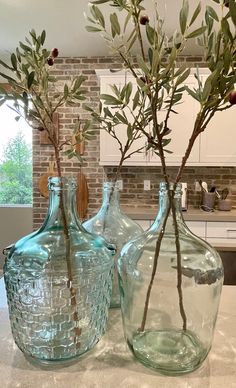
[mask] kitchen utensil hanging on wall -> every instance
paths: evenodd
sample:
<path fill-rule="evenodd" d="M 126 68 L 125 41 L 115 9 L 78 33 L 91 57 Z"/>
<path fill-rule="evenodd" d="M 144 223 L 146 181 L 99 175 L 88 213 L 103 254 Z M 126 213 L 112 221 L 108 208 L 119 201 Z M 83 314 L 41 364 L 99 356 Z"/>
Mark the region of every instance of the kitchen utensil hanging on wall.
<path fill-rule="evenodd" d="M 42 175 L 41 176 L 39 179 L 38 185 L 41 195 L 47 198 L 49 197 L 48 184 L 48 178 L 51 176 L 57 176 L 57 174 L 55 170 L 55 162 L 53 161 L 49 161 L 49 164 L 48 171 Z"/>
<path fill-rule="evenodd" d="M 75 144 L 75 146 L 74 146 L 76 151 L 79 152 L 80 155 L 84 155 L 85 147 L 85 143 L 84 139 L 78 143 L 77 144 L 76 136 L 79 139 L 81 135 L 80 125 L 79 128 L 78 128 L 76 133 L 73 136 L 73 144 Z"/>
<path fill-rule="evenodd" d="M 77 211 L 81 220 L 84 220 L 87 214 L 88 204 L 89 196 L 88 189 L 87 180 L 81 169 L 80 170 L 79 174 L 78 172 L 77 181 L 77 186 L 78 184 L 76 196 L 77 206 Z"/>

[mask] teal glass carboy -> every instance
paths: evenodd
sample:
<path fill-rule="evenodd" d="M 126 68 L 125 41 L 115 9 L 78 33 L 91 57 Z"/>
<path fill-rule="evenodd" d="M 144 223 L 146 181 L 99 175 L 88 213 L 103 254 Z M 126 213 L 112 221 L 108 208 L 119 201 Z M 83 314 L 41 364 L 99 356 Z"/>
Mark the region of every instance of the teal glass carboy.
<path fill-rule="evenodd" d="M 42 227 L 35 233 L 15 244 L 9 253 L 4 266 L 4 274 L 12 333 L 15 341 L 18 346 L 27 357 L 41 363 L 58 363 L 67 362 L 79 356 L 94 347 L 104 333 L 106 326 L 112 286 L 113 259 L 104 239 L 99 236 L 95 236 L 87 232 L 80 223 L 77 216 L 75 199 L 76 185 L 75 180 L 57 177 L 49 178 L 50 196 L 48 214 Z"/>
<path fill-rule="evenodd" d="M 177 185 L 175 191 L 173 185 L 168 186 L 161 182 L 159 200 L 159 211 L 153 225 L 141 235 L 124 246 L 118 261 L 118 267 L 121 298 L 121 307 L 125 337 L 131 351 L 138 360 L 145 365 L 167 375 L 178 375 L 193 371 L 201 365 L 211 348 L 223 280 L 223 269 L 221 259 L 217 252 L 210 244 L 193 234 L 186 225 L 182 215 L 181 202 L 181 184 Z"/>
<path fill-rule="evenodd" d="M 117 271 L 117 260 L 123 246 L 131 239 L 139 235 L 143 232 L 142 228 L 133 220 L 128 217 L 125 213 L 121 211 L 120 204 L 120 193 L 117 184 L 110 182 L 104 182 L 103 189 L 103 201 L 101 207 L 96 215 L 82 224 L 88 231 L 104 237 L 108 243 L 114 246 L 115 250 L 114 259 L 115 264 L 114 267 L 114 273 L 112 293 L 111 304 L 112 308 L 120 307 L 120 298 Z"/>

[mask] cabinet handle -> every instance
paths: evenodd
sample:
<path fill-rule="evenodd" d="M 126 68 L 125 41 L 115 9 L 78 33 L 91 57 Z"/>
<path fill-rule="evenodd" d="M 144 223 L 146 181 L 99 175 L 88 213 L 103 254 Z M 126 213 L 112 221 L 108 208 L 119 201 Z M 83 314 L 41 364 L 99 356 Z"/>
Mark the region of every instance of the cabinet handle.
<path fill-rule="evenodd" d="M 236 229 L 226 229 L 226 231 L 231 232 L 236 232 Z"/>

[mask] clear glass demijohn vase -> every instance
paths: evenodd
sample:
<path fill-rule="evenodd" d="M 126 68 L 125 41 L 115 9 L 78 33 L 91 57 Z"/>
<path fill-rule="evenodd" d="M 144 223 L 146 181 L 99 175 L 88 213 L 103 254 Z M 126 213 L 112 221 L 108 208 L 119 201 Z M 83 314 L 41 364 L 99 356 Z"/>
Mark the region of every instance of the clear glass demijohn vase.
<path fill-rule="evenodd" d="M 97 214 L 89 220 L 84 222 L 83 225 L 88 231 L 103 236 L 107 242 L 113 245 L 115 249 L 115 253 L 113 257 L 115 262 L 114 269 L 114 273 L 111 303 L 110 307 L 115 308 L 120 307 L 120 296 L 118 283 L 117 266 L 117 260 L 123 246 L 131 239 L 141 234 L 144 230 L 138 224 L 121 211 L 120 204 L 120 193 L 117 184 L 110 182 L 104 182 L 103 187 L 103 200 L 102 205 Z"/>
<path fill-rule="evenodd" d="M 214 248 L 191 232 L 183 221 L 181 206 L 181 185 L 178 184 L 174 194 L 172 185 L 168 191 L 165 183 L 160 183 L 159 210 L 155 221 L 151 227 L 141 235 L 124 246 L 118 261 L 118 267 L 121 298 L 121 307 L 125 337 L 129 347 L 136 358 L 145 365 L 167 375 L 177 375 L 193 371 L 200 366 L 210 350 L 212 342 L 223 280 L 223 270 L 221 258 Z M 171 201 L 173 206 L 170 211 Z"/>
<path fill-rule="evenodd" d="M 9 253 L 4 266 L 4 274 L 12 333 L 16 343 L 23 353 L 31 359 L 41 363 L 58 363 L 67 362 L 90 350 L 99 340 L 106 328 L 112 285 L 113 259 L 104 239 L 89 233 L 82 227 L 77 218 L 75 198 L 76 184 L 74 179 L 52 177 L 49 183 L 50 196 L 48 214 L 42 227 L 35 233 L 15 244 Z"/>

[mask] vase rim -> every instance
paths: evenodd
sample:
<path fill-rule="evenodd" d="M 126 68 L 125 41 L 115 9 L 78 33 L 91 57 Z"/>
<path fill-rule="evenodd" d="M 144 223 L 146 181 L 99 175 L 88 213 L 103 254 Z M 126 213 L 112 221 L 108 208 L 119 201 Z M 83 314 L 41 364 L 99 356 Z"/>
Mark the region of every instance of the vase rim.
<path fill-rule="evenodd" d="M 111 181 L 104 181 L 103 184 L 104 189 L 109 189 L 114 188 L 114 189 L 119 191 L 119 187 L 118 182 L 115 182 L 115 183 Z"/>
<path fill-rule="evenodd" d="M 169 185 L 167 182 L 163 181 L 161 181 L 159 185 L 160 189 L 165 189 L 167 190 L 169 186 L 170 190 L 173 190 L 174 189 L 174 185 L 176 185 L 176 190 L 181 190 L 182 188 L 182 184 L 181 182 L 177 182 L 176 184 L 173 182 L 169 182 Z"/>
<path fill-rule="evenodd" d="M 63 177 L 55 176 L 51 176 L 49 177 L 48 178 L 48 189 L 51 191 L 57 191 L 69 189 L 73 189 L 72 190 L 77 188 L 77 181 L 75 177 L 71 176 L 61 176 Z"/>

